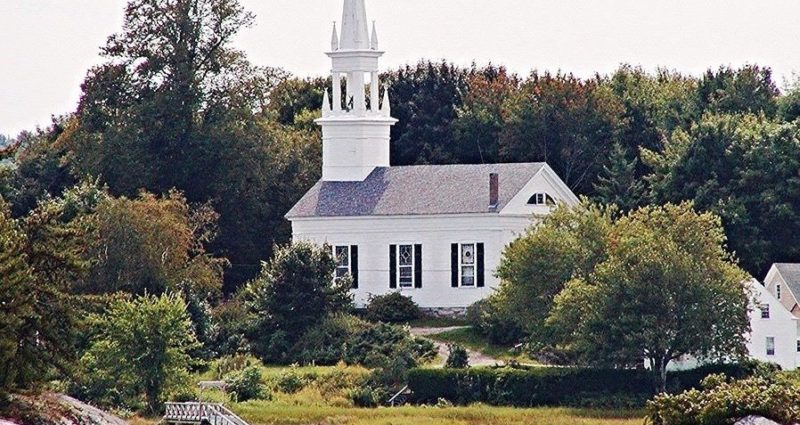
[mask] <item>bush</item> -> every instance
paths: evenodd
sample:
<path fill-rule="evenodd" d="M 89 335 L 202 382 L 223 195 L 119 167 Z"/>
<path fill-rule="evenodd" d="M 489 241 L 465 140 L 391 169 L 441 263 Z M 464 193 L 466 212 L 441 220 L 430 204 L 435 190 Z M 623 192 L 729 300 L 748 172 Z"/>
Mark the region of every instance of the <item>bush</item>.
<path fill-rule="evenodd" d="M 523 329 L 517 324 L 513 317 L 500 307 L 494 298 L 489 298 L 478 301 L 467 308 L 466 315 L 467 321 L 473 324 L 478 331 L 488 339 L 491 343 L 499 345 L 508 345 L 515 344 L 521 341 L 524 337 Z"/>
<path fill-rule="evenodd" d="M 296 370 L 292 369 L 283 373 L 278 379 L 276 383 L 277 389 L 286 394 L 292 394 L 301 390 L 305 387 L 307 380 L 299 374 Z"/>
<path fill-rule="evenodd" d="M 370 387 L 368 386 L 364 386 L 353 390 L 350 394 L 350 398 L 356 407 L 368 408 L 372 408 L 377 407 L 380 403 L 380 394 Z"/>
<path fill-rule="evenodd" d="M 216 379 L 222 379 L 234 372 L 241 371 L 251 366 L 259 364 L 259 362 L 253 357 L 241 354 L 237 354 L 235 355 L 224 356 L 212 362 L 211 370 Z"/>
<path fill-rule="evenodd" d="M 239 372 L 231 373 L 225 380 L 226 384 L 225 387 L 227 392 L 230 393 L 237 402 L 242 402 L 254 399 L 264 399 L 268 398 L 268 394 L 265 388 L 261 383 L 262 376 L 259 368 L 255 366 L 251 366 Z"/>
<path fill-rule="evenodd" d="M 354 316 L 345 314 L 336 314 L 328 317 L 318 325 L 309 330 L 292 350 L 297 353 L 297 360 L 303 364 L 328 365 L 335 365 L 344 358 L 346 349 L 354 335 L 370 327 L 370 324 Z"/>
<path fill-rule="evenodd" d="M 448 344 L 449 350 L 450 352 L 447 359 L 444 368 L 463 369 L 469 367 L 469 358 L 467 350 L 463 346 L 456 344 Z"/>
<path fill-rule="evenodd" d="M 408 384 L 414 394 L 414 401 L 420 403 L 435 403 L 440 397 L 457 404 L 468 404 L 477 402 L 518 407 L 557 406 L 620 408 L 640 407 L 655 394 L 656 382 L 651 371 L 627 369 L 621 370 L 605 369 L 528 367 L 505 368 L 435 369 L 412 368 L 408 373 Z M 701 386 L 700 382 L 707 374 L 723 370 L 734 376 L 746 375 L 753 372 L 752 364 L 707 366 L 697 370 L 671 373 L 668 379 L 670 387 L 680 391 Z"/>
<path fill-rule="evenodd" d="M 389 294 L 378 296 L 370 296 L 368 303 L 365 310 L 365 315 L 367 319 L 374 322 L 395 323 L 404 323 L 421 317 L 419 308 L 412 298 L 404 296 L 398 292 L 394 292 Z"/>
<path fill-rule="evenodd" d="M 711 375 L 703 381 L 703 390 L 692 389 L 677 395 L 662 394 L 655 397 L 647 406 L 649 419 L 655 425 L 727 424 L 744 417 L 752 415 L 763 416 L 781 423 L 800 423 L 800 406 L 797 402 L 800 398 L 800 389 L 789 381 L 775 377 L 755 377 L 742 380 L 729 381 L 722 375 Z"/>

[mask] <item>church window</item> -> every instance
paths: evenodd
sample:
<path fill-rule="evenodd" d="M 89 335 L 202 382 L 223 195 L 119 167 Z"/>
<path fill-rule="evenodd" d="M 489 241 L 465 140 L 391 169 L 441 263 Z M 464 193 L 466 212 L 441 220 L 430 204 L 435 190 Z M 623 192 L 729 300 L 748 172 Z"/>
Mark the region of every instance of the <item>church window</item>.
<path fill-rule="evenodd" d="M 548 194 L 544 193 L 535 193 L 529 198 L 528 203 L 530 205 L 542 205 L 553 206 L 556 204 L 554 199 Z"/>
<path fill-rule="evenodd" d="M 774 356 L 775 354 L 775 337 L 766 337 L 766 355 L 770 356 Z"/>
<path fill-rule="evenodd" d="M 398 245 L 398 258 L 397 262 L 398 268 L 398 279 L 400 288 L 410 288 L 414 287 L 414 258 L 413 245 Z"/>
<path fill-rule="evenodd" d="M 769 304 L 763 304 L 760 306 L 761 314 L 761 318 L 764 319 L 769 319 L 770 317 L 770 308 Z"/>
<path fill-rule="evenodd" d="M 351 275 L 351 255 L 350 246 L 335 246 L 335 255 L 336 265 L 335 276 L 336 280 L 342 279 Z"/>
<path fill-rule="evenodd" d="M 781 285 L 779 284 L 777 285 L 776 286 L 776 298 L 779 300 L 781 300 Z"/>
<path fill-rule="evenodd" d="M 461 286 L 470 287 L 475 286 L 476 270 L 476 259 L 475 244 L 461 244 L 460 257 L 460 282 Z"/>

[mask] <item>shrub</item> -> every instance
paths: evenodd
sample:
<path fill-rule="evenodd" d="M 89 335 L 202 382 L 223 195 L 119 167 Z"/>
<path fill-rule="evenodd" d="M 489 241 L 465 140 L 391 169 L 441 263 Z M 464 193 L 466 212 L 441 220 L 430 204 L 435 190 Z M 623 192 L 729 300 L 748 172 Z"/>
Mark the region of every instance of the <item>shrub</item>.
<path fill-rule="evenodd" d="M 276 385 L 277 389 L 286 394 L 292 394 L 299 391 L 305 387 L 307 380 L 302 377 L 293 367 L 279 376 Z"/>
<path fill-rule="evenodd" d="M 268 394 L 261 382 L 262 377 L 260 370 L 257 366 L 251 366 L 241 371 L 232 373 L 225 379 L 226 383 L 225 387 L 227 392 L 231 394 L 237 402 L 242 402 L 254 399 L 263 399 L 268 398 Z"/>
<path fill-rule="evenodd" d="M 248 314 L 247 336 L 253 353 L 266 363 L 276 363 L 287 364 L 296 361 L 296 353 L 292 349 L 309 330 L 317 326 L 329 314 L 350 311 L 353 299 L 349 293 L 350 281 L 335 282 L 331 277 L 336 264 L 329 248 L 317 246 L 307 242 L 296 242 L 289 246 L 276 248 L 273 259 L 264 266 L 259 276 L 247 284 L 242 295 Z"/>
<path fill-rule="evenodd" d="M 380 403 L 380 396 L 375 390 L 368 386 L 363 386 L 351 391 L 350 398 L 356 407 L 369 408 L 377 407 Z"/>
<path fill-rule="evenodd" d="M 346 347 L 355 334 L 368 328 L 370 324 L 354 316 L 346 314 L 336 314 L 328 317 L 318 325 L 309 330 L 292 350 L 297 353 L 297 360 L 303 364 L 328 365 L 335 365 L 344 358 Z"/>
<path fill-rule="evenodd" d="M 491 298 L 476 302 L 467 308 L 466 317 L 468 322 L 474 324 L 475 328 L 493 344 L 502 345 L 509 345 L 517 343 L 524 338 L 523 330 L 517 323 L 513 317 L 503 309 L 495 299 Z"/>
<path fill-rule="evenodd" d="M 420 312 L 419 308 L 412 298 L 404 296 L 398 292 L 394 292 L 389 294 L 377 296 L 371 296 L 365 310 L 365 315 L 368 320 L 376 322 L 395 323 L 404 323 L 416 319 L 420 316 Z"/>
<path fill-rule="evenodd" d="M 800 398 L 800 389 L 787 380 L 776 377 L 754 377 L 741 380 L 728 381 L 723 375 L 711 375 L 703 381 L 703 390 L 692 389 L 677 395 L 662 394 L 657 396 L 647 404 L 648 415 L 651 422 L 656 425 L 726 424 L 747 416 L 754 415 L 766 417 L 781 423 L 797 423 L 800 419 L 800 406 L 797 402 Z"/>
<path fill-rule="evenodd" d="M 645 401 L 655 394 L 655 383 L 651 371 L 628 369 L 605 369 L 525 367 L 505 368 L 436 369 L 411 369 L 408 373 L 408 384 L 414 394 L 413 401 L 421 403 L 435 403 L 440 397 L 458 404 L 482 403 L 523 407 L 544 406 L 561 406 L 623 408 L 644 406 Z M 752 365 L 739 365 L 707 366 L 702 369 L 671 373 L 668 380 L 671 388 L 683 390 L 700 386 L 700 380 L 710 373 L 724 369 L 730 375 L 746 375 L 752 372 Z"/>
<path fill-rule="evenodd" d="M 216 379 L 223 379 L 231 373 L 241 371 L 251 366 L 258 364 L 258 361 L 253 357 L 241 354 L 237 354 L 235 355 L 223 356 L 212 363 L 211 369 Z"/>
<path fill-rule="evenodd" d="M 444 368 L 463 369 L 469 367 L 469 358 L 467 350 L 463 346 L 456 344 L 448 344 L 449 350 L 450 352 L 447 359 Z"/>

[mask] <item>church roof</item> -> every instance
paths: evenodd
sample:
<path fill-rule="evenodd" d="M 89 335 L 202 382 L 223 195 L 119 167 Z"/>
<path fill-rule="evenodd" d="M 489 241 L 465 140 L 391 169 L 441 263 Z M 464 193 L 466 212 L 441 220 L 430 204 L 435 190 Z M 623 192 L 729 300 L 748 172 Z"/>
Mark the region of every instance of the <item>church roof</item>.
<path fill-rule="evenodd" d="M 544 163 L 517 163 L 513 164 L 396 166 L 376 168 L 363 182 L 348 182 L 318 181 L 287 214 L 287 218 L 318 217 L 420 215 L 482 213 L 499 211 L 544 167 Z M 499 174 L 499 203 L 496 209 L 489 210 L 489 176 L 492 172 Z"/>
<path fill-rule="evenodd" d="M 791 292 L 796 299 L 800 300 L 800 264 L 792 263 L 776 263 L 775 266 Z"/>

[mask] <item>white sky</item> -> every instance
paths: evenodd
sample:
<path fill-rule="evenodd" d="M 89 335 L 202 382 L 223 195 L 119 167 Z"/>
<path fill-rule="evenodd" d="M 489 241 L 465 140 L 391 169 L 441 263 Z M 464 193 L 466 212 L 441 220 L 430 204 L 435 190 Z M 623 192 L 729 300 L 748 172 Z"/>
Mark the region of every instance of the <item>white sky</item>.
<path fill-rule="evenodd" d="M 651 70 L 660 65 L 695 75 L 710 67 L 756 63 L 773 67 L 778 83 L 800 68 L 800 0 L 367 0 L 368 17 L 377 21 L 381 48 L 387 50 L 382 66 L 386 69 L 423 58 L 446 59 L 465 66 L 471 62 L 500 64 L 525 75 L 533 68 L 570 71 L 581 77 L 611 71 L 624 61 Z M 0 134 L 13 134 L 50 123 L 48 117 L 73 111 L 80 94 L 80 85 L 88 68 L 101 60 L 96 54 L 108 35 L 120 29 L 125 0 L 0 0 Z M 300 76 L 325 74 L 329 63 L 322 52 L 329 47 L 331 20 L 341 20 L 341 0 L 241 0 L 245 7 L 257 15 L 256 26 L 243 32 L 235 42 L 258 65 L 280 66 Z"/>

